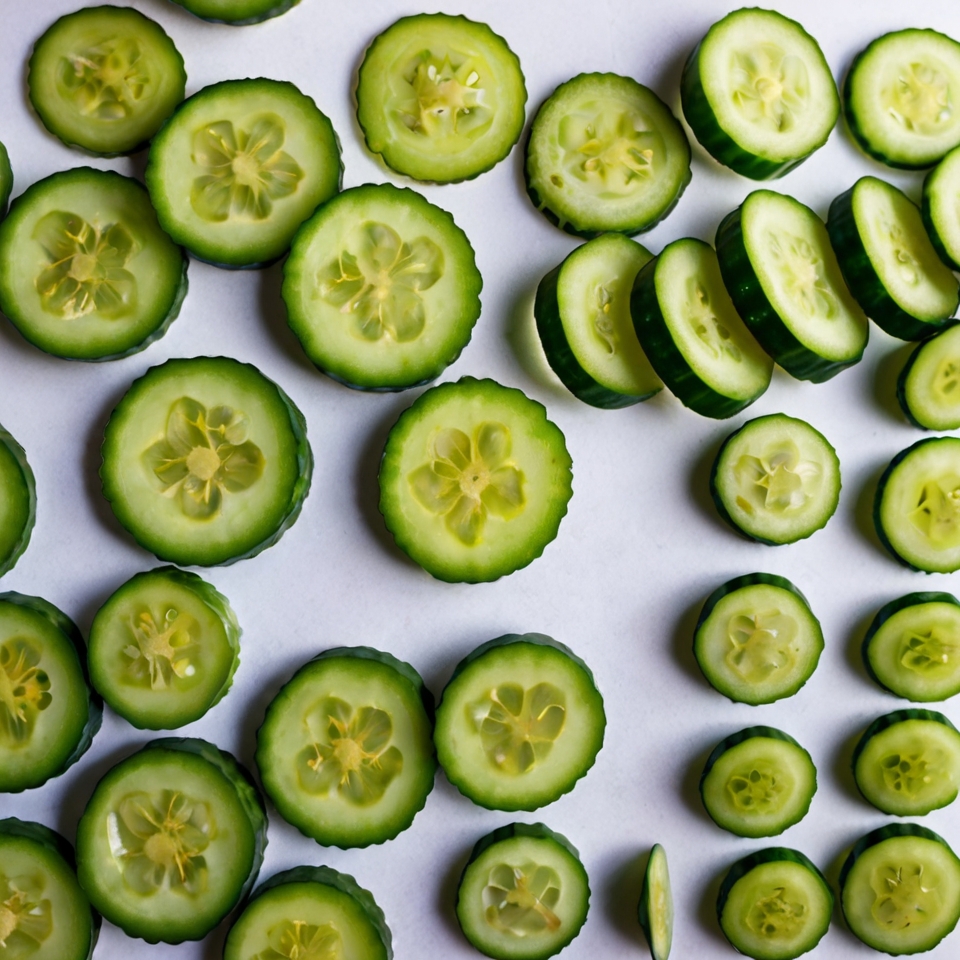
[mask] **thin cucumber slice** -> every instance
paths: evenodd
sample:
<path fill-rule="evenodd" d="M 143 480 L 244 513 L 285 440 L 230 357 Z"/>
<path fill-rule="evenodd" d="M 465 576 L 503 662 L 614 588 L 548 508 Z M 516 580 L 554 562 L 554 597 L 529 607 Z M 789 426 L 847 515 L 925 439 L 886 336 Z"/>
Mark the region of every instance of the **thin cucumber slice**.
<path fill-rule="evenodd" d="M 611 73 L 581 74 L 559 86 L 538 111 L 532 125 L 526 147 L 525 173 L 528 194 L 536 208 L 564 231 L 588 238 L 610 231 L 633 235 L 653 228 L 673 209 L 691 178 L 689 144 L 679 122 L 655 92 L 631 79 Z"/>
<path fill-rule="evenodd" d="M 23 449 L 12 436 L 0 424 L 0 576 L 11 570 L 28 546 L 36 516 L 36 489 L 34 476 Z"/>
<path fill-rule="evenodd" d="M 708 244 L 696 239 L 682 239 L 672 243 L 638 272 L 631 298 L 631 313 L 640 344 L 657 374 L 682 403 L 702 415 L 719 419 L 728 418 L 748 406 L 766 390 L 772 375 L 773 363 L 741 320 L 724 286 L 715 250 Z"/>
<path fill-rule="evenodd" d="M 43 599 L 9 592 L 0 594 L 0 792 L 17 792 L 40 786 L 51 778 L 61 775 L 86 752 L 101 724 L 102 706 L 100 699 L 92 693 L 87 683 L 83 640 L 75 624 L 57 608 Z"/>
<path fill-rule="evenodd" d="M 630 313 L 630 296 L 638 270 L 652 258 L 652 254 L 641 245 L 619 234 L 604 234 L 577 248 L 557 267 L 545 276 L 538 286 L 534 308 L 538 332 L 549 364 L 572 393 L 587 404 L 608 409 L 624 407 L 649 398 L 663 387 L 639 344 Z"/>
<path fill-rule="evenodd" d="M 112 172 L 82 167 L 52 175 L 34 184 L 18 198 L 0 228 L 0 308 L 28 341 L 48 353 L 73 360 L 110 360 L 136 353 L 161 336 L 178 315 L 187 290 L 187 261 L 184 251 L 162 230 L 145 189 L 138 181 Z"/>
<path fill-rule="evenodd" d="M 952 430 L 960 428 L 960 325 L 952 325 L 919 345 L 910 356 L 897 380 L 897 398 L 904 413 L 911 422 L 923 429 L 936 430 Z"/>
<path fill-rule="evenodd" d="M 398 546 L 435 578 L 452 582 L 493 581 L 531 563 L 556 536 L 572 492 L 572 465 L 561 430 L 546 418 L 545 408 L 519 391 L 491 381 L 468 377 L 427 390 L 403 413 L 388 435 L 379 473 L 381 513 Z"/>
<path fill-rule="evenodd" d="M 740 316 L 772 359 L 794 377 L 821 383 L 861 359 L 868 337 L 868 319 L 850 293 L 844 281 L 825 226 L 815 212 L 792 198 L 765 189 L 752 192 L 739 207 L 724 219 L 717 231 L 716 248 L 724 283 Z"/>
<path fill-rule="evenodd" d="M 481 279 L 470 242 L 449 213 L 432 204 L 416 192 L 386 184 L 350 188 L 326 203 L 299 229 L 284 267 L 283 297 L 287 307 L 288 322 L 314 364 L 333 378 L 358 389 L 397 390 L 430 382 L 460 355 L 480 314 Z"/>
<path fill-rule="evenodd" d="M 603 701 L 588 667 L 565 646 L 543 634 L 508 635 L 486 642 L 461 661 L 444 690 L 437 711 L 435 738 L 438 758 L 449 781 L 474 802 L 491 810 L 534 810 L 570 791 L 592 766 L 603 743 L 606 720 Z"/>
<path fill-rule="evenodd" d="M 723 881 L 718 895 L 717 912 L 722 931 L 737 951 L 756 960 L 792 960 L 813 949 L 828 930 L 834 903 L 834 895 L 826 880 L 816 866 L 800 852 L 789 848 L 775 847 L 761 850 L 738 861 L 732 866 Z"/>
<path fill-rule="evenodd" d="M 226 598 L 198 575 L 171 567 L 164 567 L 135 575 L 112 594 L 96 614 L 90 630 L 88 660 L 92 685 L 115 712 L 140 729 L 173 729 L 199 719 L 228 692 L 239 663 L 240 626 Z"/>
<path fill-rule="evenodd" d="M 792 543 L 805 538 L 824 527 L 837 508 L 841 487 L 840 464 L 834 448 L 820 432 L 804 421 L 781 414 L 773 414 L 748 421 L 724 441 L 715 459 L 710 478 L 710 491 L 721 517 L 736 530 L 751 539 L 770 545 Z"/>
<path fill-rule="evenodd" d="M 921 207 L 922 218 L 930 239 L 943 262 L 953 270 L 960 270 L 960 212 L 957 207 L 960 194 L 960 146 L 950 151 L 924 179 Z"/>
<path fill-rule="evenodd" d="M 299 0 L 172 0 L 199 18 L 212 22 L 238 26 L 258 23 L 283 14 L 299 3 Z"/>
<path fill-rule="evenodd" d="M 357 118 L 369 149 L 380 156 L 391 169 L 421 181 L 448 183 L 475 178 L 506 157 L 519 138 L 524 122 L 524 107 L 527 95 L 519 61 L 504 39 L 483 23 L 439 13 L 403 17 L 377 36 L 367 50 L 359 70 L 357 90 Z"/>
<path fill-rule="evenodd" d="M 923 952 L 933 948 L 954 929 L 960 917 L 960 861 L 946 842 L 934 832 L 914 824 L 892 824 L 871 832 L 859 839 L 853 847 L 840 872 L 841 903 L 845 919 L 852 932 L 869 947 L 896 956 Z"/>
<path fill-rule="evenodd" d="M 832 245 L 850 291 L 868 316 L 890 335 L 905 340 L 918 340 L 930 336 L 953 317 L 960 301 L 960 285 L 954 275 L 940 260 L 924 228 L 920 211 L 908 197 L 892 185 L 873 177 L 863 177 L 831 203 L 827 225 Z"/>
<path fill-rule="evenodd" d="M 9 199 L 13 186 L 13 174 L 8 153 L 3 143 L 0 143 L 0 220 L 5 215 Z"/>
<path fill-rule="evenodd" d="M 920 816 L 948 805 L 956 799 L 960 785 L 960 733 L 943 714 L 929 710 L 909 709 L 893 712 L 877 719 L 868 727 L 855 748 L 852 763 L 854 775 L 858 788 L 865 799 L 883 812 L 899 816 Z"/>
<path fill-rule="evenodd" d="M 152 368 L 133 384 L 114 410 L 105 429 L 100 473 L 103 491 L 120 523 L 145 547 L 161 559 L 182 565 L 218 565 L 250 557 L 274 544 L 298 516 L 310 484 L 313 462 L 302 414 L 280 387 L 252 366 L 223 356 L 172 360 Z"/>
<path fill-rule="evenodd" d="M 744 176 L 761 181 L 785 175 L 825 143 L 839 116 L 840 102 L 833 76 L 818 44 L 799 23 L 770 10 L 750 8 L 734 11 L 713 25 L 687 59 L 681 80 L 681 97 L 684 115 L 699 142 L 716 160 Z"/>
<path fill-rule="evenodd" d="M 914 169 L 931 166 L 960 143 L 960 114 L 956 106 L 960 98 L 960 44 L 946 35 L 930 29 L 906 29 L 885 34 L 871 42 L 855 59 L 847 75 L 843 88 L 844 110 L 851 134 L 866 153 L 889 166 Z"/>
<path fill-rule="evenodd" d="M 37 41 L 29 61 L 27 82 L 30 101 L 46 128 L 65 143 L 101 157 L 128 154 L 144 148 L 184 96 L 186 79 L 182 56 L 161 26 L 132 8 L 106 5 L 82 9 L 59 18 Z"/>
<path fill-rule="evenodd" d="M 694 654 L 705 677 L 713 687 L 733 701 L 755 705 L 769 703 L 795 694 L 814 672 L 824 645 L 822 630 L 803 595 L 789 580 L 772 574 L 756 573 L 735 578 L 719 587 L 707 599 L 700 613 L 694 636 Z"/>
<path fill-rule="evenodd" d="M 200 739 L 157 739 L 112 768 L 98 783 L 77 827 L 78 878 L 96 910 L 130 936 L 153 942 L 177 943 L 203 938 L 246 895 L 257 877 L 266 844 L 267 819 L 264 803 L 249 774 L 231 755 Z"/>
<path fill-rule="evenodd" d="M 290 82 L 260 78 L 226 81 L 207 86 L 186 100 L 163 127 L 152 143 L 145 178 L 159 220 L 164 229 L 196 257 L 220 266 L 236 268 L 262 266 L 284 255 L 301 223 L 321 204 L 339 191 L 342 171 L 339 141 L 330 122 L 311 99 Z"/>
<path fill-rule="evenodd" d="M 411 824 L 433 787 L 436 767 L 432 738 L 433 699 L 414 668 L 390 655 L 367 647 L 329 649 L 306 664 L 286 683 L 268 707 L 257 737 L 256 762 L 264 789 L 283 818 L 324 846 L 364 847 L 394 838 Z"/>
<path fill-rule="evenodd" d="M 638 908 L 638 919 L 646 937 L 653 960 L 668 960 L 672 944 L 674 919 L 674 906 L 666 854 L 661 844 L 654 844 L 648 859 L 643 881 Z"/>
<path fill-rule="evenodd" d="M 456 911 L 463 934 L 478 951 L 495 960 L 546 960 L 559 952 L 577 936 L 587 916 L 590 894 L 588 878 L 575 848 L 563 837 L 541 824 L 514 823 L 496 830 L 480 839 L 475 846 L 460 881 Z"/>

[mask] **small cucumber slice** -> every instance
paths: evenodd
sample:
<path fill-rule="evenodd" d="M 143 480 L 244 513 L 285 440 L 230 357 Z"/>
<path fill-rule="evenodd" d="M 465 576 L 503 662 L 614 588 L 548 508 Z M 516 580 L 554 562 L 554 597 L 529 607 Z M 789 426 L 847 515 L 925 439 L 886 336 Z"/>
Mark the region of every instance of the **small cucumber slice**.
<path fill-rule="evenodd" d="M 557 267 L 545 276 L 538 286 L 534 308 L 538 332 L 549 364 L 572 393 L 587 404 L 608 409 L 624 407 L 649 398 L 663 387 L 639 344 L 630 313 L 630 297 L 637 271 L 653 257 L 643 246 L 619 234 L 604 234 L 577 248 Z"/>
<path fill-rule="evenodd" d="M 960 212 L 957 208 L 960 195 L 960 146 L 950 151 L 924 179 L 921 208 L 922 218 L 930 239 L 943 262 L 952 269 L 960 271 Z"/>
<path fill-rule="evenodd" d="M 342 171 L 339 140 L 328 118 L 293 83 L 260 78 L 226 81 L 207 86 L 184 101 L 153 140 L 144 177 L 161 226 L 196 257 L 220 266 L 235 268 L 262 266 L 283 256 L 301 223 L 321 204 L 339 191 Z"/>
<path fill-rule="evenodd" d="M 756 573 L 735 578 L 716 589 L 705 601 L 694 634 L 694 654 L 705 677 L 713 687 L 733 701 L 755 705 L 769 703 L 795 694 L 815 671 L 824 643 L 821 627 L 801 592 L 787 579 L 770 574 Z"/>
<path fill-rule="evenodd" d="M 653 228 L 674 208 L 690 179 L 690 147 L 682 128 L 672 112 L 652 90 L 631 79 L 611 73 L 581 74 L 559 86 L 538 110 L 527 141 L 525 167 L 527 191 L 533 203 L 552 223 L 569 233 L 588 238 L 610 231 L 633 235 Z"/>
<path fill-rule="evenodd" d="M 433 699 L 414 668 L 390 655 L 367 647 L 329 649 L 306 664 L 286 683 L 268 707 L 257 737 L 256 762 L 265 791 L 283 817 L 306 835 L 326 846 L 364 847 L 394 838 L 411 824 L 433 787 L 436 767 L 432 738 Z"/>
<path fill-rule="evenodd" d="M 653 960 L 668 960 L 672 944 L 674 919 L 674 906 L 666 854 L 664 848 L 659 844 L 655 844 L 651 850 L 645 871 L 638 908 L 638 919 L 646 937 Z"/>
<path fill-rule="evenodd" d="M 369 184 L 344 191 L 326 203 L 299 229 L 284 267 L 283 293 L 289 323 L 311 361 L 324 372 L 347 385 L 361 389 L 397 390 L 430 382 L 457 358 L 468 341 L 481 309 L 479 297 L 482 282 L 471 243 L 449 214 L 415 192 L 385 184 Z"/>
<path fill-rule="evenodd" d="M 90 633 L 88 655 L 91 683 L 113 710 L 137 728 L 157 730 L 177 728 L 198 719 L 227 694 L 239 663 L 240 626 L 225 596 L 195 574 L 168 566 L 135 575 L 112 594 L 95 616 Z"/>
<path fill-rule="evenodd" d="M 223 23 L 238 26 L 258 23 L 285 13 L 299 2 L 299 0 L 172 0 L 199 18 L 216 23 Z"/>
<path fill-rule="evenodd" d="M 10 434 L 0 425 L 0 576 L 11 570 L 28 546 L 36 516 L 36 491 L 34 475 L 27 461 L 24 450 Z"/>
<path fill-rule="evenodd" d="M 565 646 L 542 634 L 509 635 L 485 642 L 460 662 L 443 692 L 437 712 L 435 738 L 439 761 L 449 781 L 474 802 L 489 809 L 512 811 L 537 809 L 570 791 L 591 768 L 602 745 L 606 723 L 603 701 L 588 667 Z"/>
<path fill-rule="evenodd" d="M 934 832 L 914 824 L 892 824 L 869 833 L 857 841 L 841 869 L 840 880 L 842 910 L 849 928 L 863 942 L 876 950 L 896 956 L 929 951 L 952 931 L 960 918 L 960 861 L 946 842 Z"/>
<path fill-rule="evenodd" d="M 556 536 L 572 492 L 572 463 L 560 429 L 546 418 L 545 408 L 516 389 L 468 377 L 427 390 L 404 412 L 389 433 L 380 468 L 380 511 L 398 546 L 435 578 L 452 582 L 493 581 L 531 563 Z"/>
<path fill-rule="evenodd" d="M 145 547 L 161 559 L 183 565 L 218 565 L 253 556 L 275 543 L 298 516 L 309 488 L 313 462 L 302 414 L 280 388 L 254 367 L 223 356 L 172 360 L 152 368 L 133 384 L 114 410 L 105 429 L 100 473 L 103 491 L 120 523 Z"/>
<path fill-rule="evenodd" d="M 923 429 L 936 430 L 952 430 L 960 428 L 960 325 L 952 325 L 918 345 L 905 365 L 897 381 L 897 398 L 904 413 L 911 422 Z"/>
<path fill-rule="evenodd" d="M 823 875 L 809 859 L 797 850 L 775 847 L 759 851 L 734 863 L 721 884 L 717 902 L 717 912 L 722 931 L 737 951 L 756 960 L 792 960 L 813 949 L 827 932 L 834 904 L 834 895 Z"/>
<path fill-rule="evenodd" d="M 78 878 L 96 910 L 130 936 L 153 942 L 177 943 L 203 938 L 249 891 L 261 866 L 266 840 L 267 819 L 264 803 L 248 772 L 233 757 L 204 740 L 167 738 L 153 741 L 112 768 L 98 783 L 77 827 Z"/>
<path fill-rule="evenodd" d="M 682 403 L 701 415 L 719 419 L 728 418 L 748 406 L 766 390 L 771 379 L 773 363 L 741 320 L 724 286 L 715 250 L 708 244 L 696 239 L 682 239 L 672 243 L 638 272 L 631 297 L 631 312 L 639 342 L 655 371 Z"/>
<path fill-rule="evenodd" d="M 840 104 L 835 82 L 818 43 L 798 23 L 771 10 L 748 8 L 734 11 L 713 25 L 687 59 L 681 80 L 681 96 L 684 115 L 699 142 L 716 160 L 744 176 L 760 181 L 786 174 L 825 143 L 839 116 Z"/>
<path fill-rule="evenodd" d="M 835 450 L 821 433 L 804 421 L 781 414 L 773 414 L 748 421 L 724 441 L 713 464 L 710 480 L 711 493 L 721 517 L 736 530 L 751 539 L 770 545 L 792 543 L 805 538 L 824 527 L 837 508 L 841 488 L 840 465 Z"/>
<path fill-rule="evenodd" d="M 8 153 L 3 143 L 0 143 L 0 220 L 5 215 L 9 199 L 13 186 L 13 174 Z"/>
<path fill-rule="evenodd" d="M 48 353 L 69 359 L 106 360 L 127 356 L 142 349 L 164 334 L 178 314 L 187 290 L 187 261 L 184 251 L 164 233 L 141 183 L 112 172 L 83 167 L 57 173 L 34 184 L 18 198 L 0 228 L 0 308 L 28 341 Z"/>
<path fill-rule="evenodd" d="M 456 911 L 464 936 L 480 952 L 496 960 L 546 960 L 559 952 L 577 936 L 587 917 L 590 893 L 588 878 L 575 848 L 563 837 L 541 824 L 514 823 L 496 830 L 480 839 L 475 846 L 460 881 Z"/>
<path fill-rule="evenodd" d="M 359 70 L 357 90 L 357 118 L 369 149 L 380 156 L 392 170 L 418 180 L 445 183 L 475 178 L 506 157 L 519 138 L 524 122 L 524 107 L 527 95 L 519 61 L 504 39 L 484 24 L 466 18 L 438 13 L 403 17 L 377 36 L 367 50 Z"/>
<path fill-rule="evenodd" d="M 184 97 L 186 78 L 182 57 L 161 26 L 132 8 L 106 5 L 79 10 L 61 17 L 37 40 L 28 64 L 27 82 L 30 101 L 46 128 L 63 142 L 99 156 L 127 154 L 143 148 Z"/>

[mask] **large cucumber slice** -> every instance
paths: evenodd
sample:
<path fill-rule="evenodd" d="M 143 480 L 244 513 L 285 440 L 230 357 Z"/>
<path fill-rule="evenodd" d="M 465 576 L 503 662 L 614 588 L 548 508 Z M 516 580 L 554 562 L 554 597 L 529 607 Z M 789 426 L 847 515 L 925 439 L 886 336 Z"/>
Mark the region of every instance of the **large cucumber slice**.
<path fill-rule="evenodd" d="M 663 847 L 659 844 L 654 844 L 649 856 L 645 870 L 638 908 L 638 919 L 646 937 L 653 960 L 668 960 L 672 945 L 674 917 L 674 905 L 666 855 Z"/>
<path fill-rule="evenodd" d="M 11 570 L 28 546 L 36 515 L 36 491 L 35 480 L 23 449 L 11 435 L 0 424 L 0 576 Z"/>
<path fill-rule="evenodd" d="M 908 420 L 923 429 L 936 430 L 952 430 L 960 428 L 960 325 L 952 325 L 918 345 L 903 368 L 897 382 L 897 399 Z"/>
<path fill-rule="evenodd" d="M 924 179 L 921 208 L 922 218 L 931 241 L 944 263 L 955 270 L 960 270 L 960 212 L 957 208 L 957 200 L 960 195 L 960 146 L 950 151 Z"/>
<path fill-rule="evenodd" d="M 238 26 L 257 23 L 283 14 L 297 4 L 300 0 L 172 0 L 198 17 L 216 23 L 224 23 Z"/>
<path fill-rule="evenodd" d="M 13 174 L 7 150 L 3 143 L 0 143 L 0 220 L 6 212 L 8 202 L 13 186 Z"/>

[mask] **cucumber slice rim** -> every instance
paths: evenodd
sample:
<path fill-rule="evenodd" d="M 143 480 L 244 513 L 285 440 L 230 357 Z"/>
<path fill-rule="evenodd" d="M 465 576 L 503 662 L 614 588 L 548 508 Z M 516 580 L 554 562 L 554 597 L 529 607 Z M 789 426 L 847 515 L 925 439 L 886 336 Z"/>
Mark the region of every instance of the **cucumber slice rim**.
<path fill-rule="evenodd" d="M 644 932 L 653 960 L 668 960 L 672 945 L 674 918 L 674 905 L 665 849 L 659 843 L 655 843 L 651 849 L 645 869 L 638 908 L 638 920 Z"/>

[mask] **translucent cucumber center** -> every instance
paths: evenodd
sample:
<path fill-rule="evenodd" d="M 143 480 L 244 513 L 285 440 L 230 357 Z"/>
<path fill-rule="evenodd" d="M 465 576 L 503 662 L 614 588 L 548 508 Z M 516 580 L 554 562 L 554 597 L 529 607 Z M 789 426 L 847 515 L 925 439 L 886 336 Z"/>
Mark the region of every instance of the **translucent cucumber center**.
<path fill-rule="evenodd" d="M 949 549 L 960 546 L 960 477 L 950 474 L 923 484 L 916 508 L 908 514 L 911 523 L 929 542 L 931 546 L 937 549 Z"/>
<path fill-rule="evenodd" d="M 781 776 L 779 771 L 774 765 L 762 761 L 733 772 L 727 780 L 726 787 L 728 797 L 736 809 L 743 813 L 762 815 L 777 811 L 782 805 L 789 786 Z"/>
<path fill-rule="evenodd" d="M 204 173 L 193 181 L 190 197 L 193 209 L 203 220 L 221 222 L 231 219 L 261 221 L 270 217 L 275 202 L 293 194 L 305 174 L 293 157 L 281 149 L 285 141 L 285 123 L 278 115 L 267 113 L 251 119 L 250 129 L 236 128 L 229 119 L 210 123 L 194 133 L 192 160 Z"/>
<path fill-rule="evenodd" d="M 933 674 L 950 672 L 955 668 L 957 654 L 960 648 L 953 637 L 946 637 L 939 635 L 936 629 L 932 629 L 925 633 L 907 632 L 901 642 L 899 661 L 903 667 L 917 674 Z"/>
<path fill-rule="evenodd" d="M 128 623 L 133 642 L 122 649 L 124 656 L 130 659 L 126 672 L 136 685 L 149 687 L 154 690 L 164 690 L 174 684 L 176 678 L 184 679 L 196 675 L 196 666 L 193 659 L 197 655 L 199 626 L 194 617 L 169 607 L 158 623 L 151 611 L 143 610 Z"/>
<path fill-rule="evenodd" d="M 464 545 L 471 546 L 481 543 L 488 519 L 492 516 L 508 521 L 521 513 L 526 502 L 523 490 L 524 475 L 510 460 L 511 448 L 510 432 L 504 424 L 490 421 L 479 424 L 472 438 L 457 428 L 443 428 L 436 433 L 431 444 L 430 460 L 412 472 L 408 478 L 413 495 L 421 505 L 431 513 L 445 517 L 447 529 Z"/>
<path fill-rule="evenodd" d="M 315 925 L 299 920 L 285 921 L 270 929 L 267 935 L 268 947 L 250 960 L 343 960 L 344 956 L 342 939 L 340 933 L 332 923 Z"/>
<path fill-rule="evenodd" d="M 730 88 L 733 102 L 747 122 L 771 131 L 786 133 L 795 129 L 808 109 L 811 92 L 807 68 L 801 58 L 788 54 L 773 42 L 758 43 L 749 49 L 733 52 L 730 67 L 731 79 Z"/>
<path fill-rule="evenodd" d="M 924 60 L 902 64 L 895 74 L 884 86 L 881 92 L 881 102 L 888 115 L 907 131 L 923 136 L 937 136 L 941 134 L 944 126 L 953 120 L 954 110 L 950 95 L 949 70 L 943 62 L 933 57 L 928 57 Z"/>
<path fill-rule="evenodd" d="M 794 899 L 797 894 L 785 887 L 776 887 L 766 896 L 756 900 L 747 913 L 746 924 L 757 936 L 767 940 L 794 940 L 803 929 L 807 921 L 808 912 L 807 905 L 802 899 Z"/>
<path fill-rule="evenodd" d="M 184 515 L 192 519 L 207 520 L 216 516 L 222 508 L 225 497 L 248 489 L 260 479 L 266 464 L 259 446 L 246 439 L 248 422 L 243 413 L 222 405 L 208 410 L 202 403 L 183 396 L 173 404 L 169 413 L 164 437 L 145 451 L 143 457 L 145 465 L 161 483 L 164 496 L 176 499 Z"/>
<path fill-rule="evenodd" d="M 944 405 L 955 405 L 960 403 L 960 358 L 948 357 L 940 361 L 934 374 L 931 388 L 935 397 Z"/>
<path fill-rule="evenodd" d="M 25 745 L 32 735 L 39 713 L 47 708 L 52 703 L 51 683 L 47 673 L 40 668 L 41 650 L 27 638 L 15 637 L 5 642 L 0 648 L 0 738 L 6 747 L 14 748 Z"/>
<path fill-rule="evenodd" d="M 789 439 L 780 439 L 769 444 L 765 450 L 741 456 L 734 468 L 737 491 L 736 504 L 751 517 L 761 509 L 782 516 L 801 511 L 814 496 L 822 476 L 822 466 L 815 461 L 804 459 L 797 445 Z"/>
<path fill-rule="evenodd" d="M 71 101 L 82 115 L 102 121 L 121 121 L 133 115 L 139 109 L 141 101 L 149 99 L 154 93 L 147 59 L 143 57 L 137 40 L 130 37 L 108 38 L 95 46 L 65 56 L 60 60 L 58 77 L 61 96 Z"/>
<path fill-rule="evenodd" d="M 45 883 L 42 875 L 9 877 L 0 871 L 0 956 L 7 960 L 20 960 L 36 953 L 53 932 L 52 901 L 43 898 Z"/>
<path fill-rule="evenodd" d="M 620 331 L 629 319 L 624 313 L 630 308 L 625 298 L 617 296 L 616 289 L 619 278 L 614 278 L 605 283 L 598 283 L 594 288 L 590 304 L 594 311 L 593 329 L 609 356 L 617 354 L 621 346 Z"/>
<path fill-rule="evenodd" d="M 897 866 L 886 864 L 876 867 L 870 879 L 870 884 L 875 896 L 871 911 L 873 917 L 882 928 L 896 931 L 918 927 L 938 919 L 942 908 L 942 899 L 934 883 L 926 883 L 924 865 L 920 863 L 909 863 Z"/>
<path fill-rule="evenodd" d="M 884 783 L 893 793 L 909 798 L 915 798 L 946 775 L 948 758 L 946 752 L 940 749 L 928 748 L 922 743 L 915 743 L 906 749 L 890 753 L 881 757 L 879 762 Z"/>
<path fill-rule="evenodd" d="M 554 911 L 561 895 L 561 880 L 556 870 L 527 861 L 518 867 L 500 863 L 492 869 L 482 896 L 486 921 L 498 930 L 522 937 L 556 931 L 563 923 Z"/>
<path fill-rule="evenodd" d="M 352 319 L 351 330 L 362 339 L 376 341 L 387 335 L 399 343 L 417 340 L 426 326 L 426 316 L 422 294 L 433 286 L 444 274 L 444 255 L 440 247 L 426 236 L 416 237 L 408 243 L 387 224 L 366 221 L 357 228 L 337 257 L 316 274 L 317 295 Z"/>
<path fill-rule="evenodd" d="M 913 243 L 907 230 L 896 220 L 883 216 L 878 222 L 877 232 L 887 238 L 888 254 L 888 261 L 892 266 L 900 283 L 908 287 L 917 287 L 924 278 L 924 271 L 913 248 Z"/>
<path fill-rule="evenodd" d="M 772 262 L 780 271 L 783 288 L 792 303 L 797 304 L 806 316 L 828 319 L 835 319 L 840 311 L 836 296 L 825 278 L 825 265 L 817 249 L 807 240 L 782 230 L 772 230 L 767 232 L 767 242 Z"/>
<path fill-rule="evenodd" d="M 775 609 L 751 615 L 743 614 L 732 617 L 728 626 L 728 636 L 731 646 L 725 658 L 727 666 L 749 684 L 767 682 L 775 673 L 788 674 L 793 667 L 796 659 L 793 642 L 797 632 L 797 624 L 792 617 Z"/>
<path fill-rule="evenodd" d="M 694 277 L 690 277 L 688 281 L 686 308 L 684 313 L 697 336 L 715 359 L 729 358 L 735 362 L 741 362 L 742 354 L 739 348 L 731 338 L 730 332 L 717 315 L 710 302 L 710 296 L 706 288 Z"/>

